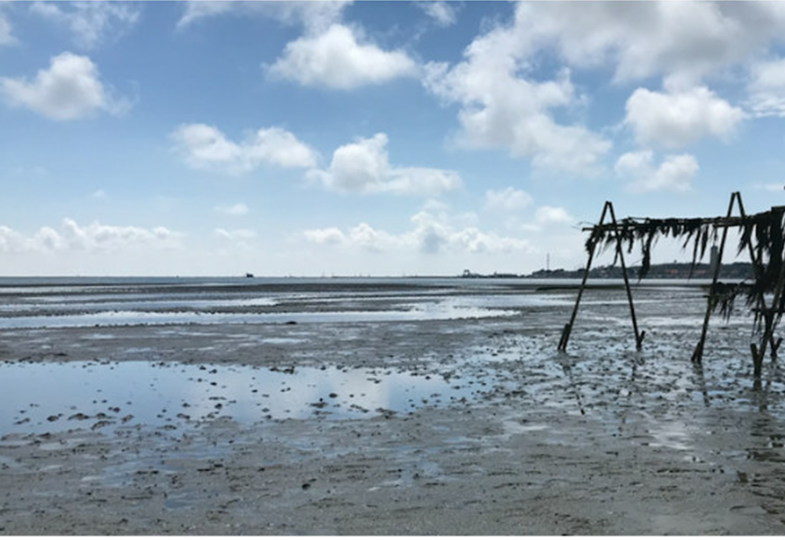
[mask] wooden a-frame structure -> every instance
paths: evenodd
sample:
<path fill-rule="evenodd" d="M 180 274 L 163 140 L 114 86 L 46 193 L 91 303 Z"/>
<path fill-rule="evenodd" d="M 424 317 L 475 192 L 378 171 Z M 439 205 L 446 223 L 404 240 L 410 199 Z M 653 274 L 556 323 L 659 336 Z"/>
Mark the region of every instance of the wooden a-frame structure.
<path fill-rule="evenodd" d="M 754 312 L 762 324 L 763 333 L 758 344 L 750 343 L 755 376 L 760 376 L 763 361 L 768 346 L 773 361 L 783 338 L 774 339 L 774 333 L 785 308 L 785 299 L 783 295 L 785 284 L 785 268 L 783 244 L 783 217 L 785 206 L 773 207 L 768 211 L 751 216 L 746 214 L 740 193 L 732 192 L 726 217 L 657 220 L 646 218 L 626 218 L 621 222 L 617 221 L 612 202 L 605 201 L 598 225 L 582 228 L 584 232 L 589 231 L 593 234 L 587 243 L 588 259 L 572 313 L 569 322 L 564 326 L 558 347 L 558 351 L 565 351 L 567 347 L 598 244 L 598 238 L 615 247 L 615 255 L 620 264 L 630 311 L 635 340 L 636 350 L 641 351 L 645 332 L 639 330 L 624 255 L 623 242 L 628 242 L 631 248 L 633 239 L 641 240 L 647 235 L 645 249 L 647 258 L 654 232 L 675 230 L 678 235 L 693 235 L 696 227 L 712 230 L 716 240 L 718 232 L 722 231 L 717 260 L 715 264 L 700 338 L 692 355 L 692 363 L 701 363 L 711 314 L 718 305 L 718 279 L 729 227 L 742 227 L 743 240 L 740 249 L 747 247 L 754 274 L 755 283 L 747 289 L 748 303 L 755 303 Z M 765 294 L 774 292 L 771 305 L 767 305 Z M 698 238 L 696 237 L 693 265 L 698 251 Z M 738 216 L 733 216 L 734 204 L 738 210 Z M 755 246 L 752 237 L 753 231 L 758 242 Z M 767 227 L 765 234 L 761 232 L 764 223 Z M 768 254 L 768 261 L 764 261 L 764 253 Z M 703 250 L 707 243 L 703 238 Z"/>

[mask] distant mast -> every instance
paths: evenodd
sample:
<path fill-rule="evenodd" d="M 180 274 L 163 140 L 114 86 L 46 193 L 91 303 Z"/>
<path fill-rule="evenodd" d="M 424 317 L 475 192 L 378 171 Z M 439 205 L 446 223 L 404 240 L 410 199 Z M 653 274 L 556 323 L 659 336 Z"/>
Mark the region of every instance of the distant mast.
<path fill-rule="evenodd" d="M 549 253 L 550 252 L 546 253 L 546 271 L 550 271 L 550 255 Z"/>

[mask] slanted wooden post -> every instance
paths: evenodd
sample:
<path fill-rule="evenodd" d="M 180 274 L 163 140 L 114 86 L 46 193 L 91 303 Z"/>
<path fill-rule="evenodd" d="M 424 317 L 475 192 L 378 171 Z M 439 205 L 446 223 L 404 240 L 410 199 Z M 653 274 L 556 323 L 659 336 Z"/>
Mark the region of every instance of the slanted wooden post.
<path fill-rule="evenodd" d="M 763 337 L 761 339 L 760 348 L 758 351 L 754 343 L 751 346 L 753 356 L 754 370 L 754 374 L 756 378 L 761 376 L 763 359 L 765 356 L 767 343 L 773 339 L 775 313 L 779 308 L 785 282 L 785 266 L 780 271 L 780 272 L 772 303 L 772 308 L 766 313 L 764 319 L 766 325 Z M 779 342 L 774 346 L 779 347 Z"/>
<path fill-rule="evenodd" d="M 561 351 L 565 351 L 568 343 L 571 332 L 578 310 L 581 298 L 586 285 L 592 262 L 596 248 L 596 244 L 594 244 L 591 249 L 584 272 L 581 285 L 579 289 L 575 304 L 571 316 L 570 321 L 564 326 L 561 338 L 557 350 Z M 610 202 L 606 201 L 603 208 L 599 222 L 599 225 L 603 224 L 609 206 L 612 206 Z"/>
<path fill-rule="evenodd" d="M 646 332 L 639 333 L 635 311 L 626 267 L 623 254 L 623 249 L 613 207 L 611 203 L 605 203 L 609 205 L 609 209 L 616 239 L 616 244 L 617 254 L 619 258 L 621 267 L 632 320 L 636 343 L 636 350 L 640 351 L 642 347 L 642 341 Z"/>
<path fill-rule="evenodd" d="M 707 331 L 712 310 L 712 295 L 718 279 L 726 240 L 729 226 L 727 219 L 731 218 L 734 201 L 740 198 L 740 192 L 733 192 L 731 196 L 725 222 L 723 228 L 723 232 L 716 265 L 714 269 L 712 282 L 707 301 L 707 305 L 700 339 L 690 360 L 694 363 L 701 363 Z"/>

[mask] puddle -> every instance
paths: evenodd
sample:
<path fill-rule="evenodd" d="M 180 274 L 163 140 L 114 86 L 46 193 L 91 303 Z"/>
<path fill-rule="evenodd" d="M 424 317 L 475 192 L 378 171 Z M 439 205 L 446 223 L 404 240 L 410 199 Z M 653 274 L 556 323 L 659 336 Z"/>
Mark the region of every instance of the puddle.
<path fill-rule="evenodd" d="M 290 338 L 286 337 L 279 338 L 273 337 L 275 338 L 265 338 L 260 340 L 261 343 L 277 345 L 296 344 L 302 343 L 306 341 L 305 339 L 294 338 Z"/>
<path fill-rule="evenodd" d="M 173 431 L 193 423 L 225 416 L 242 423 L 251 423 L 262 420 L 323 416 L 331 418 L 353 418 L 392 412 L 405 413 L 422 407 L 448 405 L 455 400 L 478 397 L 469 383 L 457 387 L 442 378 L 389 370 L 305 367 L 259 368 L 248 366 L 228 366 L 168 364 L 135 361 L 118 363 L 70 362 L 57 364 L 0 363 L 0 408 L 7 413 L 0 417 L 0 436 L 10 433 L 44 433 L 79 428 L 103 431 L 143 424 Z"/>
<path fill-rule="evenodd" d="M 13 469 L 17 469 L 21 467 L 21 466 L 15 459 L 8 457 L 0 455 L 0 470 Z"/>
<path fill-rule="evenodd" d="M 101 469 L 100 473 L 82 478 L 81 483 L 99 483 L 107 487 L 122 488 L 133 484 L 135 479 L 146 476 L 154 476 L 171 480 L 174 476 L 186 474 L 189 469 L 183 468 L 182 463 L 195 461 L 201 464 L 197 469 L 208 469 L 218 467 L 232 451 L 232 441 L 213 444 L 197 444 L 189 448 L 142 447 L 137 455 L 129 456 L 119 462 L 111 463 Z M 171 504 L 163 503 L 168 508 L 188 507 L 197 500 L 205 496 L 205 492 L 195 492 L 178 488 L 164 493 L 167 499 L 171 498 Z"/>
<path fill-rule="evenodd" d="M 197 493 L 192 491 L 188 491 L 180 493 L 168 494 L 164 500 L 163 504 L 166 509 L 171 510 L 175 510 L 189 508 L 201 501 L 212 496 L 217 496 L 221 494 L 213 490 L 207 490 L 209 491 Z"/>
<path fill-rule="evenodd" d="M 532 424 L 522 423 L 518 420 L 504 420 L 503 423 L 504 435 L 508 438 L 514 435 L 518 435 L 551 429 L 551 426 L 544 424 Z"/>
<path fill-rule="evenodd" d="M 88 295 L 80 295 L 76 298 L 56 296 L 48 297 L 35 297 L 33 301 L 11 303 L 4 305 L 0 305 L 0 313 L 33 312 L 38 311 L 44 308 L 48 310 L 81 312 L 90 311 L 134 311 L 157 310 L 173 310 L 177 308 L 182 311 L 194 309 L 204 310 L 221 308 L 248 307 L 270 307 L 278 304 L 278 300 L 266 297 L 208 299 L 193 298 L 194 295 L 173 299 L 158 299 L 158 295 L 142 295 L 124 294 L 120 302 L 117 295 L 96 296 Z"/>
<path fill-rule="evenodd" d="M 674 420 L 669 422 L 651 422 L 649 426 L 650 429 L 649 434 L 653 437 L 654 441 L 649 444 L 653 447 L 663 447 L 678 450 L 688 450 L 692 449 L 691 438 L 689 431 L 689 427 L 683 422 Z"/>
<path fill-rule="evenodd" d="M 90 313 L 55 315 L 5 317 L 0 319 L 0 329 L 41 328 L 60 328 L 145 325 L 204 324 L 242 324 L 287 323 L 291 321 L 299 323 L 325 323 L 442 320 L 512 316 L 519 312 L 513 310 L 485 309 L 448 303 L 444 305 L 413 306 L 406 310 L 363 311 L 299 312 L 253 313 L 192 312 L 112 311 L 103 311 Z"/>

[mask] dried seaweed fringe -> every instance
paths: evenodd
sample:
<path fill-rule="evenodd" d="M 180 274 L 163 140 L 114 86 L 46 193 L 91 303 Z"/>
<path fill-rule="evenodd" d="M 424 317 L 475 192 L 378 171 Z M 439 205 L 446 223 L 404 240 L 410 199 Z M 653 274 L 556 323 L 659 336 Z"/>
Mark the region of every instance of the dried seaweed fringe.
<path fill-rule="evenodd" d="M 684 219 L 676 218 L 654 219 L 625 218 L 614 224 L 597 225 L 591 228 L 591 233 L 586 242 L 586 249 L 591 254 L 597 247 L 601 252 L 616 244 L 617 236 L 630 254 L 637 242 L 640 246 L 642 261 L 638 279 L 643 279 L 651 268 L 651 251 L 660 236 L 683 240 L 682 249 L 692 248 L 691 278 L 697 263 L 703 259 L 710 241 L 716 245 L 720 230 L 726 226 L 741 227 L 738 254 L 750 249 L 760 263 L 761 271 L 757 270 L 754 283 L 729 284 L 715 283 L 709 293 L 712 311 L 718 310 L 725 319 L 729 318 L 738 296 L 745 295 L 748 308 L 757 303 L 764 293 L 774 291 L 783 263 L 783 208 L 777 208 L 769 211 L 740 218 L 698 218 Z M 785 307 L 785 301 L 781 300 L 778 307 L 772 306 L 778 322 Z M 761 313 L 756 310 L 756 328 Z M 619 258 L 617 251 L 613 262 L 614 266 Z"/>

